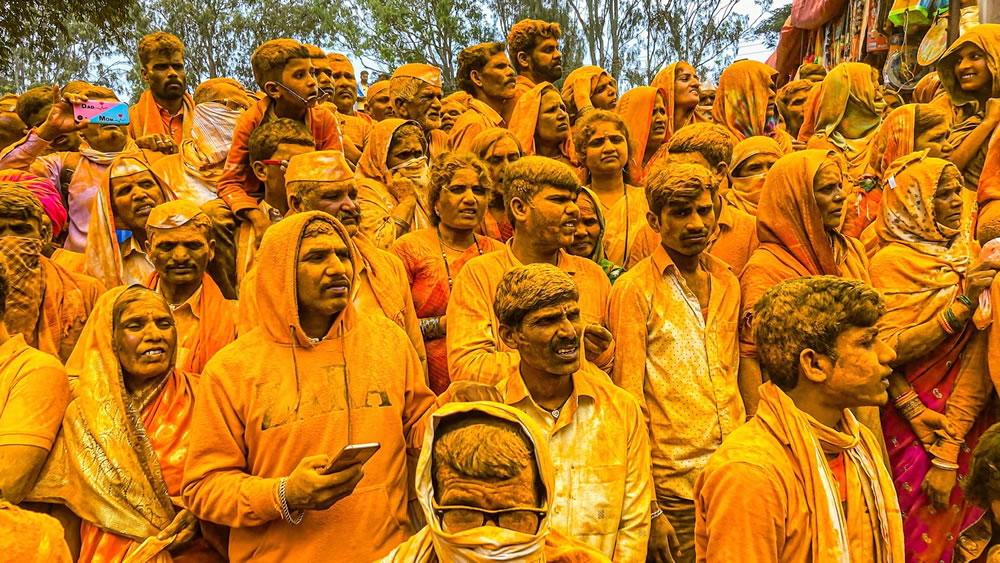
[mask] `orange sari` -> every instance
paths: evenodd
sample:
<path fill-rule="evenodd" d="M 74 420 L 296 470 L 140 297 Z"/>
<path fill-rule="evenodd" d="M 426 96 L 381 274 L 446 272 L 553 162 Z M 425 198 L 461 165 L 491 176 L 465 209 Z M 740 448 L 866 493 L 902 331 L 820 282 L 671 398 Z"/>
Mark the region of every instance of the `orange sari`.
<path fill-rule="evenodd" d="M 593 91 L 602 76 L 606 75 L 611 78 L 610 74 L 599 66 L 583 66 L 572 71 L 565 79 L 561 93 L 562 98 L 567 107 L 567 110 L 573 122 L 579 115 L 579 108 L 576 107 L 575 100 L 576 94 L 581 90 L 586 91 L 587 98 L 589 101 Z"/>
<path fill-rule="evenodd" d="M 661 90 L 665 97 L 665 105 L 667 121 L 667 126 L 664 141 L 664 145 L 668 142 L 670 138 L 675 131 L 674 126 L 675 102 L 675 91 L 676 71 L 681 62 L 669 64 L 658 72 L 650 85 Z M 690 116 L 684 125 L 686 125 L 697 122 L 703 122 L 707 120 L 696 110 Z"/>
<path fill-rule="evenodd" d="M 535 86 L 519 97 L 510 118 L 508 128 L 518 140 L 523 150 L 523 156 L 536 155 L 535 139 L 541 101 L 544 94 L 549 90 L 559 93 L 554 86 L 546 81 Z M 561 155 L 572 165 L 576 161 L 571 132 L 560 146 Z"/>
<path fill-rule="evenodd" d="M 667 154 L 667 141 L 672 133 L 672 103 L 664 90 L 649 86 L 640 86 L 631 89 L 622 96 L 615 109 L 625 122 L 629 133 L 629 167 L 630 184 L 643 186 L 654 165 L 664 160 Z M 652 123 L 652 115 L 657 95 L 662 96 L 667 108 L 667 132 L 664 142 L 648 162 L 643 162 Z"/>
<path fill-rule="evenodd" d="M 776 141 L 785 155 L 793 150 L 791 136 L 779 126 L 778 115 L 767 118 L 768 106 L 770 102 L 769 85 L 773 83 L 778 72 L 766 64 L 749 60 L 742 60 L 729 65 L 720 76 L 713 111 L 714 122 L 725 127 L 730 133 L 735 144 L 744 139 L 757 135 L 769 136 Z"/>
<path fill-rule="evenodd" d="M 771 138 L 762 136 L 753 136 L 738 142 L 733 151 L 730 168 L 730 189 L 723 196 L 727 201 L 738 209 L 752 216 L 756 216 L 759 202 L 767 173 L 753 176 L 737 177 L 734 173 L 743 163 L 752 157 L 761 154 L 769 154 L 777 158 L 782 157 L 782 151 L 776 142 Z"/>
<path fill-rule="evenodd" d="M 133 396 L 126 390 L 119 360 L 113 351 L 113 307 L 126 288 L 120 287 L 108 291 L 99 300 L 66 366 L 74 397 L 66 411 L 61 431 L 43 468 L 39 480 L 29 496 L 29 500 L 64 504 L 82 519 L 80 561 L 122 562 L 127 561 L 169 562 L 173 559 L 165 550 L 173 538 L 157 539 L 157 535 L 169 525 L 182 505 L 180 497 L 188 434 L 197 380 L 177 368 L 165 376 L 161 387 L 148 397 Z M 203 540 L 196 540 L 181 551 L 193 561 L 221 561 L 220 557 Z"/>

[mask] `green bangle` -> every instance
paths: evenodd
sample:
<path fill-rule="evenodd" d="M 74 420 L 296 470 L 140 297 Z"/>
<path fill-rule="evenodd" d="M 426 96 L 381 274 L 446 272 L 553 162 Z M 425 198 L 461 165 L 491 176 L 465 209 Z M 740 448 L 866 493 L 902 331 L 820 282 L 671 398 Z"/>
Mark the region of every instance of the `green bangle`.
<path fill-rule="evenodd" d="M 964 294 L 962 294 L 957 297 L 957 301 L 965 305 L 968 309 L 973 310 L 977 308 L 971 298 Z"/>

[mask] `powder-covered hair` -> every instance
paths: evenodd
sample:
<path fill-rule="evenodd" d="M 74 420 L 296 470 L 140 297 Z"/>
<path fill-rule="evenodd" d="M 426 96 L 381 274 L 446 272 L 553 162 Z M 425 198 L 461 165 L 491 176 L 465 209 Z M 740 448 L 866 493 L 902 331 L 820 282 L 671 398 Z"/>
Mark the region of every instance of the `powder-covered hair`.
<path fill-rule="evenodd" d="M 436 206 L 439 201 L 442 190 L 446 189 L 458 170 L 470 168 L 475 172 L 481 186 L 489 192 L 492 184 L 486 165 L 472 153 L 462 151 L 446 153 L 434 160 L 432 168 L 428 194 L 429 217 L 432 225 L 437 226 L 440 222 L 440 217 L 436 210 Z"/>
<path fill-rule="evenodd" d="M 687 125 L 673 133 L 668 143 L 668 152 L 671 154 L 700 153 L 714 169 L 721 163 L 727 163 L 731 162 L 734 144 L 731 136 L 725 128 L 715 123 L 701 122 Z"/>
<path fill-rule="evenodd" d="M 673 204 L 686 204 L 696 199 L 706 190 L 710 192 L 714 198 L 719 186 L 719 182 L 713 173 L 702 165 L 691 163 L 669 163 L 664 166 L 654 168 L 653 173 L 647 181 L 645 192 L 649 210 L 657 216 L 661 216 L 663 209 Z"/>
<path fill-rule="evenodd" d="M 526 314 L 541 308 L 579 299 L 579 292 L 571 277 L 566 273 L 553 265 L 540 263 L 516 267 L 504 274 L 495 292 L 493 308 L 500 324 L 509 327 L 519 328 Z"/>
<path fill-rule="evenodd" d="M 220 77 L 218 78 L 212 78 L 204 81 L 197 86 L 193 94 L 193 97 L 195 105 L 207 102 L 217 101 L 222 98 L 222 86 L 231 86 L 236 88 L 240 91 L 244 91 L 243 85 L 231 78 Z"/>
<path fill-rule="evenodd" d="M 249 158 L 251 163 L 270 159 L 280 144 L 293 144 L 305 146 L 315 146 L 315 140 L 309 130 L 301 122 L 287 118 L 279 118 L 265 123 L 255 128 L 249 136 L 248 145 Z"/>
<path fill-rule="evenodd" d="M 52 105 L 52 100 L 53 92 L 51 86 L 39 86 L 26 91 L 17 98 L 15 110 L 21 121 L 30 127 L 29 118 L 44 108 Z"/>
<path fill-rule="evenodd" d="M 432 472 L 436 499 L 440 501 L 441 487 L 439 475 L 442 468 L 447 468 L 463 477 L 490 482 L 510 480 L 531 469 L 534 463 L 533 446 L 523 429 L 514 422 L 482 414 L 474 414 L 467 416 L 454 415 L 442 421 L 432 449 Z"/>
<path fill-rule="evenodd" d="M 470 94 L 475 94 L 475 85 L 471 79 L 471 71 L 481 72 L 491 58 L 504 51 L 505 47 L 504 43 L 498 42 L 488 42 L 465 48 L 460 53 L 458 57 L 458 69 L 456 78 L 458 87 L 462 90 Z"/>
<path fill-rule="evenodd" d="M 251 56 L 251 64 L 254 78 L 259 88 L 263 90 L 267 82 L 274 81 L 280 81 L 282 72 L 291 59 L 311 59 L 309 52 L 305 46 L 295 40 L 283 38 L 268 41 L 259 46 Z"/>
<path fill-rule="evenodd" d="M 806 348 L 835 359 L 835 344 L 840 334 L 853 327 L 873 327 L 885 310 L 884 302 L 878 292 L 863 282 L 832 276 L 812 276 L 785 280 L 766 292 L 756 304 L 753 311 L 752 332 L 759 356 L 762 370 L 777 386 L 786 391 L 795 388 L 798 384 L 800 355 Z"/>
<path fill-rule="evenodd" d="M 515 219 L 510 214 L 510 207 L 512 200 L 516 198 L 528 204 L 546 186 L 568 190 L 576 194 L 580 188 L 580 182 L 574 171 L 567 165 L 550 158 L 532 155 L 522 158 L 506 167 L 503 180 L 504 206 L 513 225 Z"/>
<path fill-rule="evenodd" d="M 40 201 L 31 190 L 16 182 L 0 182 L 0 217 L 21 221 L 37 221 L 40 229 L 44 229 L 44 221 L 45 211 Z"/>
<path fill-rule="evenodd" d="M 558 40 L 561 36 L 561 29 L 558 23 L 531 19 L 524 19 L 515 24 L 511 29 L 507 37 L 507 48 L 509 57 L 516 70 L 521 71 L 517 66 L 517 53 L 524 52 L 529 53 L 541 42 L 550 38 Z"/>
<path fill-rule="evenodd" d="M 158 31 L 143 37 L 138 44 L 138 55 L 141 65 L 145 68 L 149 63 L 153 56 L 160 55 L 172 55 L 175 53 L 184 54 L 184 46 L 180 39 L 174 35 L 162 31 Z"/>

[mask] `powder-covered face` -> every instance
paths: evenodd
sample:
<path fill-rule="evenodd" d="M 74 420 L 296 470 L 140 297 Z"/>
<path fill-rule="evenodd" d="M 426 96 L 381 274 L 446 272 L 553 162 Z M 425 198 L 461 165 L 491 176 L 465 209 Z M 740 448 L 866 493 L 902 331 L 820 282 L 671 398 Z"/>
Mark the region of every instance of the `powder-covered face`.
<path fill-rule="evenodd" d="M 163 300 L 152 294 L 148 294 L 127 305 L 113 329 L 113 346 L 127 381 L 134 387 L 145 381 L 165 375 L 172 368 L 176 339 L 176 330 L 172 315 Z"/>
<path fill-rule="evenodd" d="M 210 240 L 202 230 L 196 226 L 190 224 L 170 229 L 151 229 L 149 257 L 163 281 L 171 284 L 180 285 L 201 281 L 208 264 L 214 255 L 214 240 Z"/>
<path fill-rule="evenodd" d="M 834 161 L 829 160 L 818 170 L 813 183 L 813 192 L 825 229 L 829 231 L 839 229 L 843 212 L 843 204 L 846 199 L 843 189 L 843 177 L 840 169 Z"/>
<path fill-rule="evenodd" d="M 354 269 L 348 244 L 339 234 L 334 232 L 303 238 L 298 251 L 296 264 L 296 277 L 297 299 L 300 318 L 315 317 L 326 317 L 331 319 L 342 311 L 349 302 Z"/>

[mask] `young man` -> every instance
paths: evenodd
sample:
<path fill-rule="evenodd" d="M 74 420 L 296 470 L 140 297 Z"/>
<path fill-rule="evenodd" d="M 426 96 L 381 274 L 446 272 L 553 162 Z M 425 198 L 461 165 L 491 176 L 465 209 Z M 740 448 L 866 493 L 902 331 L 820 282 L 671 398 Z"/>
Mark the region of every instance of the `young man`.
<path fill-rule="evenodd" d="M 570 255 L 564 250 L 573 240 L 580 213 L 575 203 L 580 186 L 577 176 L 568 166 L 551 159 L 533 156 L 522 158 L 507 167 L 504 180 L 505 206 L 514 226 L 514 235 L 504 250 L 472 258 L 455 278 L 447 312 L 448 325 L 447 340 L 449 370 L 452 381 L 469 380 L 493 384 L 517 372 L 518 354 L 499 337 L 499 322 L 493 309 L 497 287 L 506 271 L 525 264 L 544 263 L 555 265 L 572 277 L 579 291 L 583 319 L 587 326 L 584 337 L 586 359 L 607 371 L 613 362 L 614 348 L 610 333 L 605 329 L 610 282 L 600 267 L 590 260 Z"/>
<path fill-rule="evenodd" d="M 176 152 L 184 138 L 190 138 L 193 120 L 192 115 L 195 103 L 186 90 L 186 73 L 184 61 L 184 46 L 176 36 L 161 31 L 142 37 L 138 47 L 138 55 L 141 67 L 141 78 L 148 86 L 141 95 L 137 103 L 129 108 L 128 134 L 143 148 Z"/>
<path fill-rule="evenodd" d="M 18 183 L 0 183 L 0 252 L 9 268 L 5 277 L 7 306 L 6 329 L 9 333 L 22 336 L 27 344 L 64 361 L 68 360 L 97 300 L 106 289 L 94 278 L 80 273 L 70 272 L 44 255 L 43 247 L 51 237 L 49 222 L 45 222 L 43 206 L 30 190 Z"/>
<path fill-rule="evenodd" d="M 189 373 L 199 374 L 212 356 L 236 338 L 237 302 L 226 300 L 216 284 L 205 271 L 214 254 L 215 242 L 212 237 L 212 223 L 208 216 L 194 203 L 184 200 L 175 200 L 153 207 L 145 227 L 149 235 L 149 258 L 157 270 L 146 280 L 145 285 L 161 294 L 171 309 L 177 331 L 176 366 Z"/>
<path fill-rule="evenodd" d="M 366 146 L 372 129 L 372 119 L 367 115 L 355 110 L 355 105 L 357 101 L 357 82 L 355 78 L 353 65 L 344 55 L 336 53 L 329 53 L 326 58 L 331 70 L 331 85 L 333 92 L 332 100 L 339 115 L 342 130 L 361 151 Z"/>
<path fill-rule="evenodd" d="M 649 531 L 650 502 L 653 498 L 648 437 L 638 402 L 626 391 L 615 386 L 604 373 L 582 359 L 581 348 L 585 325 L 580 315 L 579 297 L 571 276 L 550 264 L 532 264 L 514 268 L 502 276 L 493 305 L 502 341 L 520 354 L 517 372 L 496 385 L 506 404 L 518 409 L 536 422 L 545 433 L 554 465 L 561 469 L 556 473 L 554 503 L 550 508 L 551 525 L 599 550 L 616 562 L 638 562 L 645 561 Z"/>
<path fill-rule="evenodd" d="M 15 112 L 26 129 L 32 129 L 42 126 L 53 106 L 53 94 L 51 86 L 39 86 L 28 90 L 16 98 Z M 78 152 L 82 140 L 78 132 L 70 132 L 56 138 L 44 154 L 49 154 L 53 152 Z M 23 135 L 23 128 L 14 140 L 20 139 Z"/>
<path fill-rule="evenodd" d="M 448 138 L 446 133 L 440 130 L 441 123 L 442 95 L 441 70 L 428 64 L 412 63 L 400 66 L 393 73 L 389 83 L 389 91 L 394 117 L 416 121 L 423 129 L 429 148 L 429 160 L 446 151 Z"/>
<path fill-rule="evenodd" d="M 648 226 L 659 234 L 660 242 L 651 255 L 619 278 L 612 291 L 609 308 L 610 327 L 618 350 L 613 373 L 614 382 L 638 398 L 649 427 L 655 494 L 649 549 L 659 561 L 694 562 L 694 517 L 693 488 L 696 477 L 712 453 L 746 418 L 737 380 L 739 357 L 737 325 L 740 311 L 740 285 L 724 262 L 706 253 L 710 237 L 716 226 L 714 202 L 719 182 L 706 168 L 691 164 L 679 164 L 659 170 L 647 181 Z"/>
<path fill-rule="evenodd" d="M 359 314 L 351 300 L 358 261 L 345 228 L 325 213 L 310 212 L 294 215 L 272 227 L 260 248 L 260 263 L 265 264 L 255 289 L 261 314 L 260 325 L 214 356 L 202 374 L 184 474 L 183 500 L 198 517 L 231 527 L 228 556 L 233 560 L 280 561 L 332 557 L 346 561 L 371 561 L 383 556 L 412 533 L 406 514 L 406 449 L 421 447 L 426 416 L 436 407 L 434 396 L 425 385 L 419 358 L 400 328 L 382 316 Z M 335 462 L 344 446 L 378 442 L 381 448 L 366 462 Z"/>
<path fill-rule="evenodd" d="M 307 47 L 291 39 L 276 39 L 264 43 L 254 52 L 251 61 L 255 80 L 266 96 L 241 116 L 237 122 L 232 143 L 223 173 L 217 184 L 218 196 L 224 199 L 239 219 L 249 222 L 252 226 L 258 242 L 271 222 L 251 195 L 259 191 L 261 183 L 255 169 L 251 175 L 251 161 L 249 157 L 249 138 L 254 129 L 266 122 L 281 118 L 287 118 L 298 122 L 310 130 L 319 150 L 345 150 L 336 117 L 327 109 L 314 107 L 318 97 L 315 73 Z"/>
<path fill-rule="evenodd" d="M 761 562 L 808 561 L 904 561 L 902 522 L 892 478 L 881 460 L 881 447 L 872 433 L 858 422 L 848 409 L 885 405 L 894 352 L 879 336 L 876 324 L 885 307 L 877 292 L 859 281 L 826 275 L 784 280 L 764 294 L 755 307 L 754 330 L 761 366 L 771 381 L 762 385 L 756 417 L 735 431 L 713 455 L 695 484 L 697 561 L 706 562 L 743 560 Z"/>
<path fill-rule="evenodd" d="M 368 100 L 365 107 L 365 112 L 372 118 L 373 122 L 379 122 L 394 115 L 389 94 L 389 81 L 385 80 L 374 83 L 368 88 Z"/>
<path fill-rule="evenodd" d="M 543 81 L 553 83 L 562 77 L 561 55 L 558 43 L 561 33 L 560 25 L 539 20 L 524 19 L 513 26 L 507 38 L 507 48 L 511 62 L 518 74 L 515 97 L 511 102 L 511 108 L 518 97 Z"/>
<path fill-rule="evenodd" d="M 365 111 L 369 85 L 368 81 L 369 79 L 369 75 L 368 71 L 362 71 L 359 76 L 359 81 L 357 89 L 357 107 L 358 111 L 363 112 Z"/>
<path fill-rule="evenodd" d="M 516 85 L 515 73 L 504 51 L 505 47 L 503 43 L 494 42 L 481 44 L 466 48 L 458 56 L 458 86 L 473 97 L 469 104 L 469 109 L 462 113 L 452 128 L 449 139 L 449 145 L 452 150 L 471 150 L 473 139 L 483 130 L 493 127 L 507 127 L 504 115 L 505 104 L 514 98 Z"/>
<path fill-rule="evenodd" d="M 722 189 L 728 189 L 729 163 L 732 157 L 733 146 L 731 138 L 722 127 L 711 123 L 697 123 L 683 127 L 674 133 L 669 142 L 668 149 L 670 155 L 668 167 L 677 163 L 692 163 L 701 165 L 714 174 Z M 717 192 L 715 202 L 717 218 L 717 226 L 710 238 L 708 251 L 731 267 L 734 273 L 739 273 L 759 243 L 756 233 L 756 223 L 755 218 L 729 204 Z M 627 267 L 632 267 L 652 252 L 659 243 L 659 238 L 653 230 L 641 226 L 629 253 Z"/>
<path fill-rule="evenodd" d="M 186 199 L 200 205 L 217 198 L 217 184 L 222 172 L 233 136 L 237 120 L 252 105 L 252 101 L 239 83 L 230 78 L 213 78 L 199 84 L 194 93 L 194 109 L 189 119 L 191 123 L 191 138 L 182 141 L 178 152 L 164 157 L 153 163 L 153 168 L 171 187 L 178 199 Z"/>
<path fill-rule="evenodd" d="M 17 505 L 33 487 L 61 425 L 64 413 L 70 399 L 69 385 L 65 370 L 60 362 L 51 355 L 30 347 L 22 335 L 11 335 L 4 322 L 0 321 L 0 409 L 0 499 Z M 4 317 L 10 289 L 7 279 L 8 273 L 5 260 L 0 260 L 0 319 Z"/>

